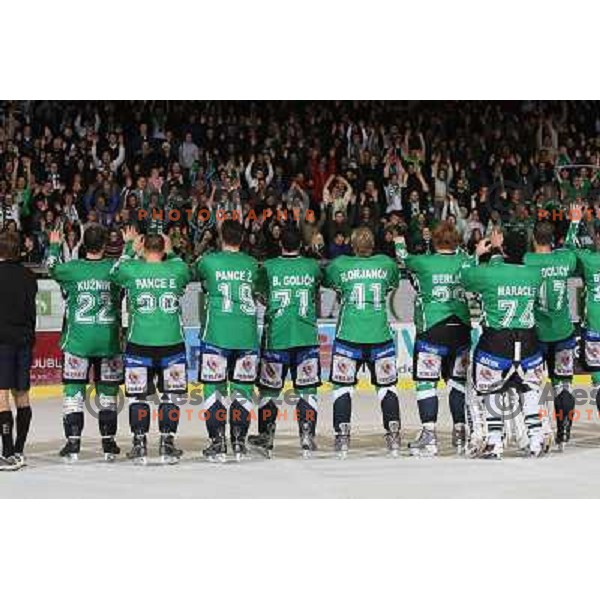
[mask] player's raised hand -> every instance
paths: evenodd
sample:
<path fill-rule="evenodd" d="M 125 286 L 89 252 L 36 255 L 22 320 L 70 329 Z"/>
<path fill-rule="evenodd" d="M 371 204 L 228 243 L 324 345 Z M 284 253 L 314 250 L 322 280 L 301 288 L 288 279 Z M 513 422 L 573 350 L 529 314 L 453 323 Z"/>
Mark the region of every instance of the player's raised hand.
<path fill-rule="evenodd" d="M 501 230 L 497 228 L 494 228 L 491 233 L 490 237 L 491 247 L 494 248 L 501 249 L 503 245 L 503 234 Z"/>
<path fill-rule="evenodd" d="M 60 230 L 58 229 L 53 229 L 52 231 L 51 229 L 49 236 L 49 240 L 50 244 L 60 244 L 62 241 L 62 234 Z"/>
<path fill-rule="evenodd" d="M 164 241 L 165 248 L 165 252 L 166 254 L 170 254 L 171 253 L 173 249 L 171 237 L 167 235 L 163 233 L 162 232 L 162 237 Z"/>
<path fill-rule="evenodd" d="M 136 236 L 133 241 L 133 250 L 136 254 L 141 256 L 143 252 L 144 244 L 144 236 L 141 234 L 138 235 L 136 232 Z"/>
<path fill-rule="evenodd" d="M 570 218 L 574 223 L 578 223 L 582 220 L 583 216 L 584 207 L 582 201 L 576 200 L 570 204 L 569 210 L 569 214 Z"/>
<path fill-rule="evenodd" d="M 486 253 L 490 251 L 491 245 L 491 241 L 486 238 L 482 238 L 478 243 L 475 249 L 475 254 L 479 257 Z"/>
<path fill-rule="evenodd" d="M 128 226 L 123 229 L 123 239 L 125 243 L 132 242 L 138 237 L 138 234 L 134 226 Z"/>

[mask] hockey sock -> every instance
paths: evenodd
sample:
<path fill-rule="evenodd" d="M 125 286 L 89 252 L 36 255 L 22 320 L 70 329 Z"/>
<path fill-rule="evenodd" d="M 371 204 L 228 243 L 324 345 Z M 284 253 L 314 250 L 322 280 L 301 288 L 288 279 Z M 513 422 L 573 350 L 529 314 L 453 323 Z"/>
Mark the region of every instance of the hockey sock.
<path fill-rule="evenodd" d="M 400 411 L 398 395 L 395 387 L 391 386 L 377 388 L 377 393 L 380 401 L 383 419 L 383 425 L 386 431 L 389 431 L 389 424 L 394 421 L 400 423 Z"/>
<path fill-rule="evenodd" d="M 570 382 L 565 380 L 557 380 L 552 382 L 554 390 L 554 400 L 555 416 L 558 424 L 561 425 L 563 422 L 572 421 L 573 417 L 573 413 L 575 406 L 575 400 L 572 391 L 572 387 Z"/>
<path fill-rule="evenodd" d="M 97 400 L 100 407 L 98 418 L 100 435 L 103 437 L 112 437 L 116 435 L 117 431 L 117 402 L 118 386 L 112 384 L 98 383 L 96 386 Z"/>
<path fill-rule="evenodd" d="M 70 438 L 80 438 L 84 427 L 84 413 L 83 413 L 85 393 L 85 384 L 81 383 L 66 383 L 64 387 L 63 412 L 63 424 L 65 437 Z"/>
<path fill-rule="evenodd" d="M 23 454 L 32 418 L 32 410 L 30 406 L 17 407 L 16 420 L 16 432 L 14 448 L 15 453 Z"/>
<path fill-rule="evenodd" d="M 172 402 L 161 402 L 159 406 L 159 431 L 163 434 L 175 434 L 178 428 L 180 417 L 180 407 Z"/>
<path fill-rule="evenodd" d="M 335 431 L 340 433 L 340 423 L 351 423 L 352 401 L 352 396 L 354 388 L 350 386 L 335 386 L 333 392 L 334 405 L 333 408 L 333 422 Z"/>
<path fill-rule="evenodd" d="M 437 422 L 439 402 L 436 390 L 436 383 L 418 381 L 416 384 L 416 393 L 420 419 L 422 424 Z"/>
<path fill-rule="evenodd" d="M 12 411 L 9 410 L 0 412 L 0 433 L 2 441 L 3 451 L 3 455 L 5 458 L 14 455 L 13 434 L 13 425 L 14 421 Z"/>
<path fill-rule="evenodd" d="M 135 435 L 144 435 L 148 433 L 150 426 L 151 415 L 150 412 L 150 407 L 149 403 L 142 399 L 134 397 L 130 399 L 129 410 L 129 420 L 131 432 Z"/>
<path fill-rule="evenodd" d="M 205 399 L 203 407 L 206 414 L 206 424 L 208 435 L 212 439 L 224 434 L 227 417 L 227 411 L 223 402 L 225 396 L 226 388 L 226 384 L 204 384 L 204 391 Z"/>
<path fill-rule="evenodd" d="M 310 431 L 314 436 L 316 429 L 318 408 L 317 397 L 317 392 L 316 388 L 304 388 L 301 390 L 295 390 L 299 398 L 297 405 L 297 415 L 300 432 L 302 432 L 302 427 L 304 423 L 308 423 L 310 427 Z"/>
<path fill-rule="evenodd" d="M 278 412 L 276 401 L 279 396 L 279 392 L 274 390 L 269 390 L 263 389 L 261 392 L 261 396 L 259 404 L 258 417 L 258 429 L 259 433 L 265 433 L 270 425 L 276 423 Z"/>
<path fill-rule="evenodd" d="M 244 439 L 247 435 L 251 419 L 254 413 L 254 406 L 251 399 L 254 387 L 252 384 L 232 383 L 231 387 L 230 426 L 232 438 L 235 437 L 233 433 L 237 430 L 238 434 Z"/>
<path fill-rule="evenodd" d="M 462 381 L 451 379 L 448 384 L 449 390 L 449 404 L 453 422 L 455 424 L 465 424 L 465 381 Z"/>

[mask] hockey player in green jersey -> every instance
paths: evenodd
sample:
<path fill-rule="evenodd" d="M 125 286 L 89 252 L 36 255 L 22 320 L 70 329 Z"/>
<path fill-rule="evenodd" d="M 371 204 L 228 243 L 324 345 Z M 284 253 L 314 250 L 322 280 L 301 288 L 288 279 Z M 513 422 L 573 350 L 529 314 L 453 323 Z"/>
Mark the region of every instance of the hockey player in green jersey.
<path fill-rule="evenodd" d="M 110 271 L 114 264 L 113 260 L 105 259 L 103 255 L 108 236 L 105 228 L 94 223 L 86 228 L 83 237 L 83 244 L 86 250 L 86 258 L 61 263 L 61 233 L 55 230 L 50 233 L 50 246 L 47 264 L 50 276 L 60 284 L 65 300 L 65 314 L 61 339 L 61 348 L 63 352 L 63 383 L 64 387 L 63 416 L 64 431 L 67 442 L 59 453 L 68 461 L 76 460 L 80 451 L 81 436 L 84 425 L 84 402 L 91 369 L 93 373 L 97 398 L 100 408 L 98 416 L 100 432 L 105 459 L 111 461 L 121 452 L 114 439 L 117 431 L 117 405 L 118 387 L 123 381 L 123 364 L 121 352 L 119 288 L 110 281 Z"/>
<path fill-rule="evenodd" d="M 317 415 L 317 388 L 320 384 L 320 364 L 318 330 L 316 315 L 316 297 L 321 278 L 321 271 L 317 260 L 300 256 L 302 237 L 296 228 L 286 228 L 281 235 L 282 256 L 265 261 L 258 273 L 257 291 L 264 300 L 266 306 L 259 373 L 259 387 L 261 391 L 259 410 L 259 435 L 249 437 L 250 443 L 263 451 L 270 457 L 272 449 L 278 411 L 276 400 L 281 394 L 288 371 L 293 382 L 295 395 L 298 399 L 296 412 L 299 425 L 300 444 L 305 456 L 309 456 L 316 448 L 314 441 Z"/>
<path fill-rule="evenodd" d="M 582 206 L 577 204 L 570 207 L 571 221 L 564 244 L 575 252 L 578 263 L 577 269 L 583 279 L 585 291 L 584 310 L 582 328 L 580 359 L 586 371 L 591 373 L 595 399 L 598 410 L 600 411 L 600 224 L 595 223 L 593 234 L 594 248 L 580 248 L 579 227 L 583 214 Z"/>
<path fill-rule="evenodd" d="M 575 254 L 566 248 L 552 249 L 554 238 L 554 227 L 549 221 L 536 222 L 533 233 L 534 252 L 525 253 L 524 265 L 536 267 L 540 270 L 543 282 L 540 292 L 540 301 L 534 312 L 537 334 L 554 390 L 554 402 L 557 425 L 557 442 L 562 449 L 569 440 L 575 404 L 572 388 L 575 346 L 574 327 L 570 315 L 568 299 L 568 278 L 574 275 L 577 262 Z"/>
<path fill-rule="evenodd" d="M 187 391 L 186 354 L 183 333 L 180 300 L 190 279 L 190 273 L 186 264 L 179 258 L 172 256 L 169 237 L 157 234 L 137 235 L 134 229 L 128 228 L 125 233 L 126 248 L 124 253 L 111 271 L 111 279 L 126 291 L 129 323 L 124 359 L 125 367 L 125 393 L 129 402 L 129 418 L 131 431 L 133 435 L 133 447 L 127 456 L 137 464 L 145 464 L 147 460 L 147 436 L 150 426 L 151 411 L 147 398 L 157 390 L 161 395 L 158 414 L 160 438 L 159 452 L 162 461 L 169 464 L 177 462 L 183 452 L 175 446 L 174 439 L 179 423 L 180 409 L 176 403 Z"/>
<path fill-rule="evenodd" d="M 341 306 L 332 353 L 330 380 L 334 385 L 333 419 L 335 432 L 335 448 L 340 458 L 346 457 L 349 446 L 352 396 L 357 380 L 358 371 L 363 364 L 368 367 L 381 404 L 386 443 L 391 455 L 397 455 L 400 447 L 400 414 L 398 394 L 396 389 L 397 377 L 396 350 L 388 320 L 386 305 L 386 294 L 398 286 L 399 272 L 395 261 L 387 256 L 373 254 L 375 243 L 373 232 L 365 227 L 359 227 L 352 233 L 351 243 L 355 256 L 340 256 L 330 263 L 326 269 L 323 286 L 335 289 L 341 299 Z"/>
<path fill-rule="evenodd" d="M 461 277 L 465 290 L 479 295 L 482 305 L 482 333 L 474 350 L 470 367 L 474 392 L 478 401 L 485 407 L 485 429 L 481 451 L 481 457 L 501 458 L 503 453 L 503 432 L 502 407 L 503 395 L 512 389 L 519 394 L 526 427 L 530 454 L 537 457 L 546 449 L 539 409 L 540 390 L 543 376 L 543 358 L 539 349 L 535 328 L 534 309 L 539 299 L 542 280 L 539 268 L 521 265 L 527 242 L 526 237 L 518 232 L 510 232 L 504 244 L 503 235 L 495 230 L 491 236 L 492 251 L 500 253 L 492 257 L 489 263 L 464 270 Z"/>
<path fill-rule="evenodd" d="M 464 447 L 466 437 L 465 414 L 465 387 L 471 339 L 470 315 L 460 277 L 461 270 L 474 266 L 477 260 L 458 250 L 460 238 L 456 228 L 448 222 L 441 222 L 431 235 L 435 254 L 408 255 L 403 237 L 396 238 L 396 252 L 401 266 L 408 272 L 416 292 L 414 314 L 416 336 L 413 357 L 413 379 L 416 383 L 417 398 L 420 418 L 423 427 L 418 438 L 408 446 L 413 456 L 432 456 L 437 454 L 438 448 L 435 426 L 437 421 L 439 404 L 436 388 L 440 380 L 447 381 L 449 389 L 449 401 L 453 422 L 453 445 L 461 451 Z"/>
<path fill-rule="evenodd" d="M 237 461 L 246 453 L 246 440 L 253 409 L 252 397 L 258 369 L 258 339 L 256 309 L 254 297 L 258 264 L 255 259 L 240 251 L 243 235 L 243 227 L 238 221 L 225 220 L 221 228 L 221 251 L 212 253 L 200 258 L 195 265 L 195 274 L 205 290 L 206 318 L 203 329 L 199 365 L 199 379 L 204 385 L 204 407 L 208 414 L 206 422 L 210 443 L 203 453 L 208 460 L 226 460 L 227 447 L 225 431 L 228 404 L 231 442 L 234 455 Z"/>

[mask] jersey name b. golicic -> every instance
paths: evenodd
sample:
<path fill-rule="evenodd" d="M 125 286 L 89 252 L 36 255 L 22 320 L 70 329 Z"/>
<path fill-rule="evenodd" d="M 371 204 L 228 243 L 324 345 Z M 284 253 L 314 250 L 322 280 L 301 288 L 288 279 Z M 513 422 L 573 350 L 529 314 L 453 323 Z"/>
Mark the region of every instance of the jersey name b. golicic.
<path fill-rule="evenodd" d="M 274 350 L 282 350 L 297 347 L 318 345 L 318 330 L 316 312 L 317 291 L 321 278 L 321 270 L 316 260 L 299 256 L 284 256 L 265 261 L 258 274 L 257 291 L 265 298 L 267 309 L 266 308 L 263 341 L 265 349 Z"/>

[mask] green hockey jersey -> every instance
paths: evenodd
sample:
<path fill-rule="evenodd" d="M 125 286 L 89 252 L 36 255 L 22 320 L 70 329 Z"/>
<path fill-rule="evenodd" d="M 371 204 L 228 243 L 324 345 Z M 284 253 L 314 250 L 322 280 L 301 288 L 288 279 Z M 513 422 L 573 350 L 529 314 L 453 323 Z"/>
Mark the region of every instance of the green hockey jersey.
<path fill-rule="evenodd" d="M 205 298 L 206 317 L 202 337 L 203 341 L 225 349 L 249 350 L 258 349 L 258 339 L 256 309 L 254 297 L 258 266 L 256 259 L 242 252 L 221 251 L 209 254 L 201 258 L 195 265 L 196 278 L 201 282 L 206 293 Z"/>
<path fill-rule="evenodd" d="M 420 333 L 451 317 L 457 317 L 465 324 L 470 325 L 470 315 L 461 278 L 461 270 L 476 266 L 476 259 L 461 252 L 414 255 L 409 255 L 403 243 L 396 243 L 396 253 L 401 266 L 405 267 L 411 277 L 415 291 L 414 320 L 417 333 Z"/>
<path fill-rule="evenodd" d="M 534 311 L 540 295 L 540 288 L 542 284 L 542 278 L 538 268 L 522 265 L 506 264 L 500 256 L 495 256 L 486 264 L 464 270 L 461 277 L 465 290 L 471 292 L 479 294 L 482 305 L 482 326 L 494 329 L 530 329 L 535 327 Z"/>
<path fill-rule="evenodd" d="M 335 336 L 344 341 L 373 344 L 387 342 L 392 338 L 386 305 L 386 294 L 396 288 L 399 282 L 399 273 L 398 266 L 392 258 L 380 254 L 368 257 L 340 256 L 331 262 L 326 269 L 323 286 L 336 290 L 340 297 L 341 307 Z"/>
<path fill-rule="evenodd" d="M 115 260 L 104 259 L 96 260 L 74 260 L 64 263 L 59 262 L 61 248 L 59 244 L 51 244 L 47 264 L 50 276 L 59 283 L 65 299 L 65 311 L 61 339 L 61 349 L 79 357 L 108 357 L 121 353 L 120 324 L 120 290 L 110 279 L 110 272 Z"/>
<path fill-rule="evenodd" d="M 318 345 L 318 330 L 316 312 L 317 293 L 321 278 L 321 270 L 316 260 L 299 256 L 283 256 L 265 261 L 258 274 L 257 291 L 265 298 L 266 306 L 263 335 L 264 348 L 271 350 L 283 350 L 296 347 Z"/>
<path fill-rule="evenodd" d="M 577 233 L 579 229 L 579 224 L 575 222 L 571 222 L 565 241 L 565 245 L 575 253 L 578 263 L 578 271 L 581 275 L 584 283 L 585 291 L 585 296 L 583 322 L 584 327 L 593 331 L 600 332 L 600 253 L 589 248 L 579 248 L 576 246 L 577 242 Z"/>
<path fill-rule="evenodd" d="M 525 264 L 539 269 L 543 281 L 540 291 L 540 298 L 534 313 L 538 338 L 541 342 L 554 342 L 566 339 L 572 335 L 574 330 L 569 308 L 568 289 L 568 278 L 574 275 L 577 264 L 576 255 L 572 251 L 565 249 L 560 249 L 547 253 L 526 253 L 524 259 Z"/>
<path fill-rule="evenodd" d="M 136 344 L 155 347 L 172 345 L 184 342 L 180 300 L 190 279 L 189 267 L 179 258 L 169 258 L 161 262 L 148 262 L 142 259 L 132 258 L 129 244 L 126 251 L 116 264 L 111 272 L 111 279 L 126 291 L 129 317 L 128 332 L 128 341 Z"/>

